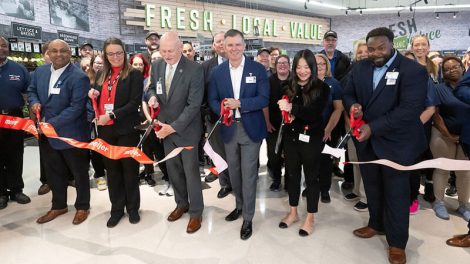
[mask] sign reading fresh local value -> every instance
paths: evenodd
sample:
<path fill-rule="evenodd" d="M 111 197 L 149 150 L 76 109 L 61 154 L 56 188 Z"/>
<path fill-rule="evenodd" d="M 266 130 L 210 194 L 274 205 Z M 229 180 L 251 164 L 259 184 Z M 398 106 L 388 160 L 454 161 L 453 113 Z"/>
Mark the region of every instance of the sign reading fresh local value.
<path fill-rule="evenodd" d="M 209 38 L 214 33 L 234 28 L 243 32 L 247 38 L 262 38 L 266 41 L 281 42 L 289 42 L 315 44 L 319 44 L 325 31 L 329 29 L 329 19 L 294 15 L 222 5 L 218 4 L 203 3 L 195 1 L 171 1 L 145 0 L 142 2 L 144 9 L 127 9 L 124 13 L 125 17 L 131 17 L 143 19 L 143 20 L 133 20 L 127 19 L 126 24 L 129 25 L 141 26 L 150 31 L 164 32 L 169 31 L 177 31 L 184 36 L 197 36 L 199 33 Z"/>
<path fill-rule="evenodd" d="M 78 46 L 79 44 L 79 36 L 78 34 L 57 30 L 58 38 L 63 40 L 69 44 L 76 45 Z"/>
<path fill-rule="evenodd" d="M 12 31 L 12 35 L 21 39 L 24 38 L 38 40 L 42 40 L 42 29 L 43 28 L 34 26 L 13 22 L 11 22 Z"/>

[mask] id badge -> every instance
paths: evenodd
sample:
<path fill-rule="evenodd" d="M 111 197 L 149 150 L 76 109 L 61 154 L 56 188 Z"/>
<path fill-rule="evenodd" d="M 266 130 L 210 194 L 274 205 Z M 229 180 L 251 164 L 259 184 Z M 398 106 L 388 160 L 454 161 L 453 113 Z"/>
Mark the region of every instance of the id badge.
<path fill-rule="evenodd" d="M 53 95 L 51 94 L 59 95 L 60 93 L 60 88 L 58 87 L 53 87 L 51 90 L 50 94 Z"/>
<path fill-rule="evenodd" d="M 310 137 L 309 135 L 303 134 L 299 134 L 299 140 L 306 143 L 309 143 Z"/>
<path fill-rule="evenodd" d="M 163 93 L 162 85 L 160 81 L 158 81 L 156 85 L 156 94 L 160 95 L 164 94 Z"/>
<path fill-rule="evenodd" d="M 386 85 L 395 85 L 399 74 L 398 72 L 387 72 L 385 77 L 387 80 Z"/>
<path fill-rule="evenodd" d="M 246 79 L 246 83 L 249 84 L 255 84 L 256 82 L 256 76 L 247 76 Z"/>
<path fill-rule="evenodd" d="M 106 113 L 107 114 L 108 114 L 112 112 L 113 112 L 114 108 L 114 105 L 112 104 L 106 104 L 104 105 L 104 109 Z"/>

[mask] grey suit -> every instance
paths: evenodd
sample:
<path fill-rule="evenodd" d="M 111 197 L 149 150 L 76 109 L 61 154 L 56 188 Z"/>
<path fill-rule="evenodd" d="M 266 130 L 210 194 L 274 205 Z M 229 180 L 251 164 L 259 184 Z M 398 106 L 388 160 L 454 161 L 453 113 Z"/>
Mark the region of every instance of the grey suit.
<path fill-rule="evenodd" d="M 152 64 L 151 81 L 149 92 L 149 96 L 156 96 L 160 106 L 159 121 L 170 125 L 176 132 L 168 136 L 164 140 L 165 155 L 177 147 L 186 146 L 193 146 L 194 150 L 184 151 L 178 156 L 166 162 L 170 181 L 173 186 L 175 193 L 175 199 L 178 208 L 189 208 L 190 217 L 198 217 L 202 215 L 203 207 L 202 189 L 199 172 L 198 150 L 197 150 L 202 131 L 202 125 L 200 111 L 201 104 L 204 93 L 204 80 L 203 69 L 201 65 L 195 62 L 189 60 L 182 56 L 175 71 L 168 96 L 166 95 L 165 76 L 166 63 L 163 59 Z M 161 84 L 163 91 L 157 95 L 156 87 L 158 82 Z"/>

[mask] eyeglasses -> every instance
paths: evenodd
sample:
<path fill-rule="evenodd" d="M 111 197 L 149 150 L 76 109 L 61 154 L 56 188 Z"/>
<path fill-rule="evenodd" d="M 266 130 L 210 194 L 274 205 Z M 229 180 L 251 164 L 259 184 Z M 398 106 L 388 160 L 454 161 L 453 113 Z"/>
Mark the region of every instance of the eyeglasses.
<path fill-rule="evenodd" d="M 443 72 L 447 72 L 446 73 L 448 72 L 460 70 L 462 69 L 460 65 L 455 65 L 449 68 L 443 68 Z"/>
<path fill-rule="evenodd" d="M 114 52 L 116 53 L 110 52 L 106 52 L 106 55 L 109 57 L 120 57 L 124 55 L 124 52 L 122 51 L 118 51 L 120 52 Z"/>

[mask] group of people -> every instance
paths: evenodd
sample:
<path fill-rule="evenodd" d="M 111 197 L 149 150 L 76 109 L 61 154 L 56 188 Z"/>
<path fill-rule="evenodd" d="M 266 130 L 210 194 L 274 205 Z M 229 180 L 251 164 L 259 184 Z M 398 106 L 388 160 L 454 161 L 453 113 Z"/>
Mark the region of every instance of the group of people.
<path fill-rule="evenodd" d="M 334 147 L 348 128 L 352 119 L 361 119 L 365 122 L 358 129 L 359 134 L 347 143 L 349 159 L 363 161 L 387 159 L 407 166 L 425 159 L 443 157 L 468 160 L 470 104 L 470 74 L 458 57 L 447 57 L 436 64 L 428 57 L 430 46 L 426 35 L 415 36 L 411 42 L 412 52 L 404 56 L 393 47 L 393 32 L 386 28 L 375 28 L 354 46 L 353 62 L 336 48 L 338 36 L 334 31 L 325 32 L 323 42 L 324 50 L 316 54 L 308 49 L 298 51 L 292 61 L 277 48 L 258 50 L 257 63 L 244 55 L 246 45 L 243 33 L 234 29 L 215 34 L 213 38 L 214 58 L 200 64 L 194 61 L 194 50 L 191 44 L 184 44 L 175 31 L 160 35 L 154 31 L 146 35 L 147 52 L 128 58 L 123 42 L 115 37 L 105 40 L 102 55 L 82 60 L 78 67 L 70 63 L 71 49 L 62 39 L 49 42 L 46 53 L 51 63 L 40 67 L 30 76 L 22 67 L 7 59 L 8 41 L 0 37 L 0 72 L 7 70 L 17 78 L 10 78 L 5 95 L 0 96 L 1 113 L 21 117 L 23 104 L 21 94 L 27 91 L 32 118 L 41 117 L 37 121 L 50 123 L 59 135 L 85 142 L 92 137 L 98 137 L 115 146 L 136 146 L 140 138 L 137 128 L 153 124 L 150 109 L 159 109 L 155 131 L 145 140 L 143 150 L 152 158 L 160 159 L 177 147 L 193 145 L 194 149 L 158 165 L 169 182 L 165 191 L 174 193 L 176 207 L 167 217 L 167 221 L 176 221 L 189 212 L 188 233 L 194 233 L 201 228 L 204 205 L 199 166 L 199 151 L 203 130 L 211 131 L 217 125 L 209 140 L 212 147 L 228 163 L 228 169 L 217 175 L 213 173 L 205 178 L 209 182 L 219 178 L 220 190 L 217 195 L 220 199 L 232 192 L 235 197 L 235 208 L 224 218 L 228 222 L 243 217 L 239 238 L 246 240 L 252 236 L 255 211 L 260 149 L 263 139 L 267 140 L 268 170 L 273 181 L 270 187 L 272 191 L 280 191 L 283 165 L 285 167 L 284 186 L 288 193 L 290 209 L 279 223 L 279 228 L 287 228 L 299 221 L 299 198 L 305 195 L 307 213 L 299 229 L 299 236 L 312 235 L 319 201 L 331 203 L 329 192 L 334 164 L 329 156 L 321 153 L 326 143 Z M 369 221 L 365 227 L 353 231 L 354 235 L 364 239 L 385 233 L 389 247 L 388 256 L 390 263 L 405 263 L 409 226 L 409 215 L 417 212 L 421 173 L 426 175 L 425 192 L 439 218 L 450 219 L 443 201 L 449 172 L 439 170 L 419 172 L 399 171 L 375 164 L 346 169 L 343 189 L 354 189 L 344 197 L 348 201 L 358 201 L 354 209 L 369 212 Z M 67 212 L 67 187 L 72 181 L 77 189 L 75 225 L 86 221 L 90 206 L 90 191 L 88 171 L 91 153 L 83 149 L 74 148 L 62 141 L 41 136 L 39 142 L 43 170 L 46 179 L 41 187 L 52 189 L 52 208 L 36 222 L 46 223 Z M 139 164 L 133 159 L 114 160 L 92 153 L 91 158 L 99 190 L 108 188 L 112 206 L 107 226 L 111 228 L 117 225 L 127 211 L 130 223 L 140 222 Z M 8 156 L 2 147 L 2 176 L 0 192 L 0 206 L 6 207 L 8 197 L 21 203 L 29 203 L 29 198 L 22 193 L 23 184 L 21 178 L 23 139 L 22 132 L 0 129 L 2 144 L 10 144 L 17 155 Z M 458 211 L 466 221 L 470 221 L 470 171 L 458 171 L 456 175 L 459 205 Z M 461 235 L 449 240 L 449 245 L 470 246 L 470 235 Z M 155 185 L 152 165 L 145 167 L 142 177 L 150 186 Z M 87 43 L 81 46 L 85 54 L 92 45 Z M 306 188 L 302 193 L 301 175 L 304 175 Z M 229 122 L 219 123 L 222 113 Z M 92 108 L 93 101 L 97 104 L 96 115 Z"/>

